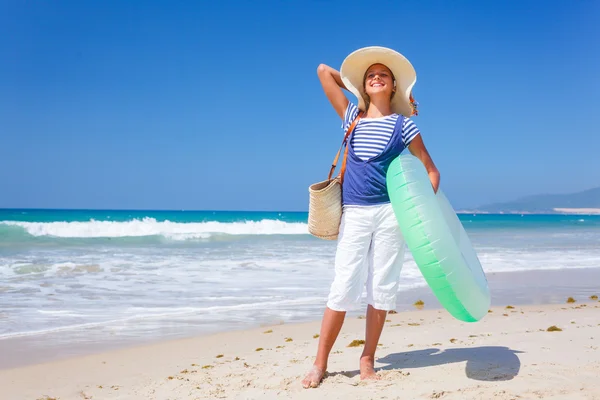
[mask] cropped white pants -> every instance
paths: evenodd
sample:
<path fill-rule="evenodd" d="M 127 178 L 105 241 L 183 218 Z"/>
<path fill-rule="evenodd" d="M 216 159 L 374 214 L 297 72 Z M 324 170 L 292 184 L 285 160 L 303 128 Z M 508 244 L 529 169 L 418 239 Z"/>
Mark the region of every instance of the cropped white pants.
<path fill-rule="evenodd" d="M 337 311 L 348 311 L 359 307 L 364 287 L 366 286 L 367 296 L 367 303 L 371 305 L 376 309 L 389 311 L 395 308 L 400 275 L 404 259 L 405 243 L 390 203 L 372 206 L 346 206 L 342 216 L 335 258 L 335 277 L 330 289 L 327 305 L 330 309 Z"/>

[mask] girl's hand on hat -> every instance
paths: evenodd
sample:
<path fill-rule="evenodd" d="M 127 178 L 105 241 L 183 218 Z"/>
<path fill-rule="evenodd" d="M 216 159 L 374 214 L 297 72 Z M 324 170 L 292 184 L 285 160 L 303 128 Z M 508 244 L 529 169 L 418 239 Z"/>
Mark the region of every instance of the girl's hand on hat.
<path fill-rule="evenodd" d="M 317 74 L 326 95 L 336 112 L 343 120 L 344 114 L 348 104 L 348 100 L 342 89 L 347 89 L 341 79 L 339 71 L 335 70 L 335 69 L 324 64 L 320 64 L 317 69 Z"/>
<path fill-rule="evenodd" d="M 422 162 L 426 169 L 435 194 L 438 191 L 440 182 L 440 174 L 431 157 L 428 152 L 422 139 L 421 134 L 419 134 L 410 142 L 409 147 L 410 152 Z"/>

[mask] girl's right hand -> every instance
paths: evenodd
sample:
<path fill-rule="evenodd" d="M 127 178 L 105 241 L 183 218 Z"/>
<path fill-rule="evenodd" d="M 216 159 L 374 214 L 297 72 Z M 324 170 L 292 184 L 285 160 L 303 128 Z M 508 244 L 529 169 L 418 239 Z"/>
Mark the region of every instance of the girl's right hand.
<path fill-rule="evenodd" d="M 345 111 L 349 102 L 342 89 L 347 89 L 341 79 L 339 71 L 336 70 L 324 64 L 320 64 L 317 69 L 317 74 L 326 95 L 335 110 L 343 121 Z"/>
<path fill-rule="evenodd" d="M 434 193 L 438 194 L 437 193 L 440 183 L 440 173 L 433 161 L 423 141 L 421 134 L 418 134 L 410 143 L 408 147 L 410 152 L 420 160 L 423 164 L 426 169 L 429 178 L 431 182 Z"/>

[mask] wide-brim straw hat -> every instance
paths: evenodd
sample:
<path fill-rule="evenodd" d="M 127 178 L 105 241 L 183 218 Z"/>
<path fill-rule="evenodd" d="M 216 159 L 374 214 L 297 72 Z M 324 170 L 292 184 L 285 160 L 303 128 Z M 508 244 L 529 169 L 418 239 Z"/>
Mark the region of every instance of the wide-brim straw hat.
<path fill-rule="evenodd" d="M 365 92 L 363 83 L 366 71 L 372 64 L 382 64 L 389 68 L 393 74 L 396 82 L 396 92 L 392 98 L 391 103 L 392 112 L 409 117 L 416 114 L 416 110 L 415 106 L 411 101 L 412 97 L 411 95 L 412 89 L 416 82 L 416 72 L 413 66 L 406 57 L 394 50 L 385 47 L 375 46 L 361 48 L 353 52 L 345 58 L 340 69 L 341 78 L 347 89 L 357 97 L 359 109 L 366 111 L 368 104 L 368 97 Z"/>

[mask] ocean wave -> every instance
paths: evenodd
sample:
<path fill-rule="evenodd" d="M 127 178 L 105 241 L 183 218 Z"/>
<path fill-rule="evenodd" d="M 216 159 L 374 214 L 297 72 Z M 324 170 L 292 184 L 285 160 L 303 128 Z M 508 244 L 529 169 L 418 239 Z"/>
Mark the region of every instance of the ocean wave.
<path fill-rule="evenodd" d="M 93 321 L 82 323 L 77 323 L 31 330 L 15 331 L 0 331 L 0 340 L 8 339 L 16 337 L 24 337 L 69 331 L 103 327 L 112 328 L 130 322 L 138 322 L 146 320 L 172 318 L 190 316 L 195 316 L 200 319 L 228 312 L 270 309 L 280 307 L 296 307 L 304 305 L 317 305 L 324 301 L 323 297 L 314 296 L 291 299 L 281 299 L 259 302 L 253 302 L 222 306 L 186 307 L 132 307 L 128 310 L 122 310 L 118 318 L 108 318 L 102 321 Z M 37 313 L 51 315 L 52 317 L 81 315 L 73 310 L 55 310 L 44 313 L 37 309 Z M 129 316 L 128 311 L 134 314 Z"/>
<path fill-rule="evenodd" d="M 183 223 L 167 221 L 159 221 L 149 217 L 141 219 L 135 219 L 122 222 L 89 220 L 91 221 L 55 222 L 34 222 L 12 221 L 0 221 L 0 225 L 10 226 L 22 228 L 31 236 L 40 237 L 44 236 L 66 238 L 111 238 L 161 236 L 174 240 L 207 239 L 215 235 L 301 235 L 308 234 L 307 223 L 294 223 L 275 220 L 268 220 L 224 223 L 218 222 Z"/>

